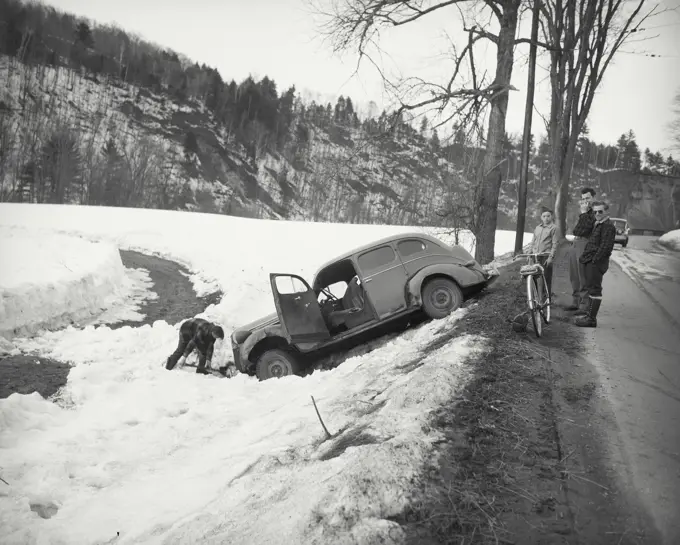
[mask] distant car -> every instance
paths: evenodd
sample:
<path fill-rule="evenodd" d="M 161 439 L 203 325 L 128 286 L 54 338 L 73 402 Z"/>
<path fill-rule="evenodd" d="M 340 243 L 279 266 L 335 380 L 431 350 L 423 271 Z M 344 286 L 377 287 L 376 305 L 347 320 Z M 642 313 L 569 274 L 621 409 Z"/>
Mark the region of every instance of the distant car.
<path fill-rule="evenodd" d="M 467 296 L 479 292 L 498 278 L 498 271 L 491 267 L 483 267 L 461 246 L 452 247 L 429 235 L 413 233 L 387 237 L 345 253 L 326 263 L 317 271 L 311 286 L 299 275 L 278 273 L 269 274 L 276 312 L 237 329 L 230 335 L 235 365 L 240 372 L 255 375 L 261 380 L 299 373 L 307 364 L 330 354 L 343 351 L 383 335 L 386 325 L 420 311 L 434 319 L 443 318 L 458 308 Z"/>
<path fill-rule="evenodd" d="M 615 225 L 616 229 L 615 243 L 620 243 L 624 249 L 627 245 L 629 240 L 630 229 L 627 220 L 622 218 L 610 218 Z"/>

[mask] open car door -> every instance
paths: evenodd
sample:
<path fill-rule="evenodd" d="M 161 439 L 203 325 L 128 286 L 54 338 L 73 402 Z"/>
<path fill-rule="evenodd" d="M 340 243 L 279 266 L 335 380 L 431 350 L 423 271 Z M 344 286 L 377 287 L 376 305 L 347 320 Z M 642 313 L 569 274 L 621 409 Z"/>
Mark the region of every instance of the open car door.
<path fill-rule="evenodd" d="M 315 293 L 304 279 L 297 275 L 270 273 L 270 280 L 276 308 L 284 333 L 290 343 L 323 341 L 330 338 L 330 334 L 324 319 Z"/>

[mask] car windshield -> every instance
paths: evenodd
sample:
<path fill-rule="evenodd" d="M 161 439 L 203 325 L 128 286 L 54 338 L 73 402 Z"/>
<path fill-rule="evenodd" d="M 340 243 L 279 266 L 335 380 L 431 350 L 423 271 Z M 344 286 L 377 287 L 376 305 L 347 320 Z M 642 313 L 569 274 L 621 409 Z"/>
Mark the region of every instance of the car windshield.
<path fill-rule="evenodd" d="M 619 229 L 624 229 L 626 224 L 627 223 L 623 220 L 613 220 L 613 222 L 616 228 Z"/>

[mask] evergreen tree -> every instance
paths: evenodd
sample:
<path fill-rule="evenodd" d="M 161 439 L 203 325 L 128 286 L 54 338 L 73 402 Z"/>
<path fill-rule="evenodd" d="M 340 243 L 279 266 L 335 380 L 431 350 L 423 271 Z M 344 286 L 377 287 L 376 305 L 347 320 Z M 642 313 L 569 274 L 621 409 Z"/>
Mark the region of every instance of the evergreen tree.
<path fill-rule="evenodd" d="M 85 48 L 89 48 L 93 47 L 94 43 L 92 32 L 89 26 L 86 22 L 80 22 L 77 26 L 75 32 L 75 44 L 82 44 Z"/>
<path fill-rule="evenodd" d="M 440 141 L 437 130 L 435 128 L 432 132 L 432 137 L 431 135 L 430 143 L 432 147 L 437 152 L 440 148 Z"/>
<path fill-rule="evenodd" d="M 99 194 L 95 196 L 96 204 L 102 204 L 108 206 L 117 206 L 122 205 L 121 199 L 124 188 L 124 171 L 123 158 L 114 140 L 111 136 L 103 147 L 101 151 L 104 161 L 103 183 Z"/>
<path fill-rule="evenodd" d="M 199 149 L 198 142 L 196 136 L 193 131 L 188 131 L 185 136 L 183 145 L 185 158 L 188 161 L 190 161 L 192 156 L 198 153 Z"/>
<path fill-rule="evenodd" d="M 634 132 L 631 130 L 626 134 L 622 134 L 617 142 L 617 152 L 616 167 L 634 172 L 640 172 L 641 163 L 640 152 L 636 141 Z"/>

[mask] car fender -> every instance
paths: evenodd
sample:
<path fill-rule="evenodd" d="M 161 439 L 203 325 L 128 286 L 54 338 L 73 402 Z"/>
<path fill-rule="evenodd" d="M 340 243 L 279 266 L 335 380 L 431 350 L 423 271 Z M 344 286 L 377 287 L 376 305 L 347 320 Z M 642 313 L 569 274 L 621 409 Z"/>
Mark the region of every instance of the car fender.
<path fill-rule="evenodd" d="M 287 341 L 284 336 L 280 324 L 275 324 L 255 331 L 250 335 L 240 347 L 241 358 L 243 362 L 249 361 L 249 357 L 252 351 L 257 344 L 264 339 L 270 337 L 278 337 L 287 343 Z"/>
<path fill-rule="evenodd" d="M 462 264 L 436 264 L 425 267 L 419 271 L 407 281 L 407 291 L 412 305 L 422 305 L 422 297 L 421 290 L 423 282 L 429 277 L 435 275 L 442 275 L 450 278 L 454 281 L 462 288 L 479 284 L 485 282 L 486 279 L 483 274 L 473 269 L 466 267 Z"/>

